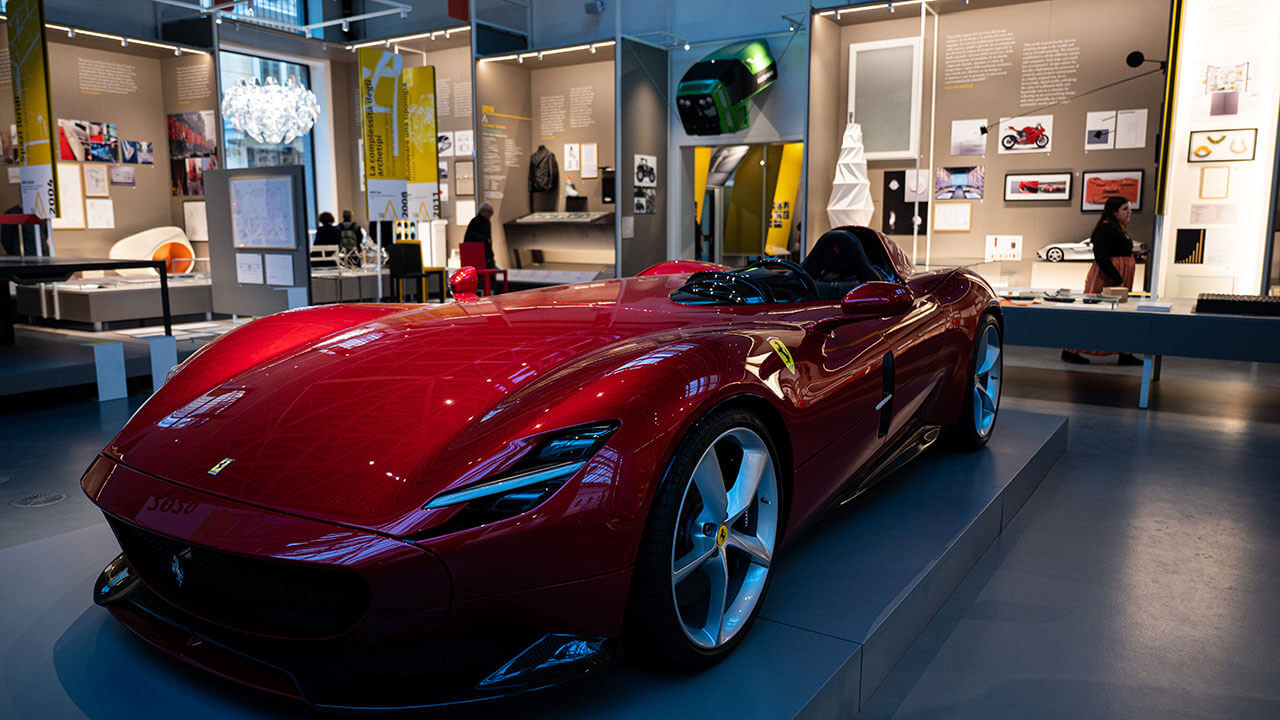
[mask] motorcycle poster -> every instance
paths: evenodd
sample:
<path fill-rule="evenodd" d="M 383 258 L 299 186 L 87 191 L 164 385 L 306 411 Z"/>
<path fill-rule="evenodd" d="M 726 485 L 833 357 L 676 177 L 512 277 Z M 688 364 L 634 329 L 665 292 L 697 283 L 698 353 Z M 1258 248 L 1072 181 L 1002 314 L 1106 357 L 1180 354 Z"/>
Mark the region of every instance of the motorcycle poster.
<path fill-rule="evenodd" d="M 1052 150 L 1053 124 L 1053 115 L 1036 115 L 999 119 L 998 152 L 1002 154 L 1047 153 Z"/>

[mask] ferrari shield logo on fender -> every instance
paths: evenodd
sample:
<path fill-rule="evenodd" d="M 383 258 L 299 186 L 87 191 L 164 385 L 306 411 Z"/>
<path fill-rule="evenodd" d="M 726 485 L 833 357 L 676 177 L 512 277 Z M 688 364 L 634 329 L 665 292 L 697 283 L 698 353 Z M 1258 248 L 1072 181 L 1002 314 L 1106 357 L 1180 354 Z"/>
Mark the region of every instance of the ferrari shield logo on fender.
<path fill-rule="evenodd" d="M 216 476 L 226 467 L 233 462 L 233 458 L 224 458 L 208 470 L 208 474 Z"/>
<path fill-rule="evenodd" d="M 795 372 L 795 366 L 793 358 L 787 346 L 777 337 L 769 337 L 767 340 L 773 348 L 775 352 L 783 362 L 788 370 L 794 374 Z"/>

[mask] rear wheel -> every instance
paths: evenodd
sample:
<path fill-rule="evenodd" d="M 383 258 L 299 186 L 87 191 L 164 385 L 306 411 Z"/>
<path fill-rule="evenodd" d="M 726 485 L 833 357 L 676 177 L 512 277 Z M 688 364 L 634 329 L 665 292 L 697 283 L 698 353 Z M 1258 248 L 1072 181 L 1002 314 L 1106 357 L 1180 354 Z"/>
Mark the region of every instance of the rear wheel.
<path fill-rule="evenodd" d="M 1001 143 L 1003 147 L 1007 150 L 1011 150 L 1016 145 L 1017 141 L 1016 137 L 1009 135 L 1007 135 L 1001 138 Z"/>
<path fill-rule="evenodd" d="M 999 323 L 993 315 L 987 314 L 982 317 L 975 335 L 973 355 L 960 419 L 952 434 L 956 444 L 962 448 L 974 450 L 982 448 L 988 441 L 994 428 L 1000 400 L 1003 361 L 1002 346 L 1002 331 Z"/>
<path fill-rule="evenodd" d="M 654 662 L 688 668 L 710 665 L 729 653 L 742 639 L 757 614 L 769 582 L 782 509 L 776 451 L 764 423 L 747 411 L 731 408 L 713 412 L 698 423 L 682 441 L 656 497 L 643 538 L 633 579 L 626 640 L 630 647 Z"/>

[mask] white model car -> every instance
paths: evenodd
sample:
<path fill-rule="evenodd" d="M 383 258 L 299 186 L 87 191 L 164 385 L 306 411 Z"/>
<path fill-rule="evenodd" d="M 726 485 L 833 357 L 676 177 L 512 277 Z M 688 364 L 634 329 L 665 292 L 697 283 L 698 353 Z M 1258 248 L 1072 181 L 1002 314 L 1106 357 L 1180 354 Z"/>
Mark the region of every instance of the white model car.
<path fill-rule="evenodd" d="M 1093 252 L 1091 238 L 1087 237 L 1078 242 L 1055 243 L 1043 246 L 1036 253 L 1038 259 L 1051 262 L 1072 261 L 1093 261 Z M 1134 253 L 1145 253 L 1145 243 L 1134 243 Z"/>
<path fill-rule="evenodd" d="M 1070 261 L 1093 261 L 1092 243 L 1090 237 L 1078 242 L 1070 242 L 1056 243 L 1043 246 L 1036 253 L 1038 259 L 1051 262 Z"/>

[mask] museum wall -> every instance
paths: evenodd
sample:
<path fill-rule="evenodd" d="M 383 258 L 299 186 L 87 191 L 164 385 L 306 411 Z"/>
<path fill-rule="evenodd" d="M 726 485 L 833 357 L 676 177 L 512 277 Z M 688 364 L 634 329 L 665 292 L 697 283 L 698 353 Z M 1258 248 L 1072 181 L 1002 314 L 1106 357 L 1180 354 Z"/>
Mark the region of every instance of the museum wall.
<path fill-rule="evenodd" d="M 620 121 L 621 149 L 621 170 L 619 174 L 617 215 L 623 227 L 619 271 L 621 276 L 631 276 L 649 266 L 666 259 L 667 244 L 665 218 L 669 211 L 670 196 L 667 192 L 667 183 L 661 181 L 668 166 L 667 137 L 669 122 L 663 88 L 654 83 L 664 83 L 667 76 L 668 52 L 647 45 L 623 39 L 620 52 L 620 87 L 622 115 Z M 637 186 L 634 159 L 637 153 L 656 157 L 659 181 L 650 189 L 640 188 L 641 193 L 652 193 L 639 207 L 635 202 Z M 621 218 L 632 217 L 631 237 L 627 237 L 627 225 Z"/>
<path fill-rule="evenodd" d="M 475 162 L 475 155 L 460 156 L 456 152 L 457 143 L 453 139 L 458 131 L 473 132 L 472 101 L 471 54 L 469 45 L 439 50 L 428 51 L 425 56 L 410 52 L 404 53 L 404 68 L 434 65 L 436 77 L 436 113 L 438 133 L 448 133 L 451 140 L 446 151 L 442 142 L 439 163 L 445 168 L 443 177 L 439 180 L 442 190 L 441 216 L 450 222 L 447 229 L 447 248 L 456 248 L 465 234 L 465 226 L 472 216 L 458 218 L 457 201 L 474 201 L 474 195 L 458 197 L 455 169 L 458 160 Z M 357 120 L 356 131 L 360 127 Z"/>
<path fill-rule="evenodd" d="M 593 56 L 578 52 L 582 57 L 605 57 L 596 61 L 537 68 L 533 58 L 520 65 L 506 62 L 481 62 L 476 64 L 477 100 L 480 110 L 477 145 L 477 204 L 486 200 L 494 204 L 494 246 L 499 265 L 511 262 L 504 224 L 533 212 L 563 210 L 565 175 L 573 175 L 577 190 L 586 197 L 588 211 L 611 211 L 615 208 L 602 204 L 600 179 L 582 179 L 580 174 L 564 170 L 564 144 L 596 142 L 599 165 L 614 165 L 614 63 L 606 48 Z M 540 245 L 548 262 L 614 264 L 612 233 L 606 247 L 596 235 L 565 234 L 550 244 Z M 530 158 L 541 144 L 556 155 L 560 184 L 554 192 L 531 194 L 527 186 Z M 543 243 L 545 238 L 540 236 L 532 242 Z"/>
<path fill-rule="evenodd" d="M 920 141 L 922 169 L 929 166 L 930 117 L 934 119 L 934 168 L 983 166 L 986 184 L 983 199 L 958 200 L 972 205 L 970 232 L 933 232 L 931 263 L 971 264 L 981 262 L 987 234 L 1022 235 L 1022 261 L 1005 263 L 995 272 L 1015 284 L 1029 284 L 1035 249 L 1047 243 L 1081 240 L 1089 234 L 1099 215 L 1080 211 L 1082 171 L 1143 169 L 1142 209 L 1134 214 L 1129 230 L 1136 241 L 1151 244 L 1156 144 L 1164 76 L 1158 73 L 1070 100 L 1074 96 L 1142 73 L 1156 66 L 1130 69 L 1123 60 L 1130 50 L 1141 50 L 1150 58 L 1163 58 L 1167 51 L 1168 2 L 1160 0 L 1115 3 L 1104 0 L 1049 0 L 999 8 L 966 8 L 940 14 L 937 33 L 940 39 L 936 114 L 930 106 L 933 63 L 933 19 L 926 22 Z M 920 35 L 920 19 L 917 13 L 899 11 L 895 17 L 839 27 L 825 16 L 814 17 L 814 55 L 810 114 L 808 242 L 811 246 L 827 225 L 825 209 L 848 104 L 849 44 Z M 1143 109 L 1147 110 L 1143 148 L 1085 151 L 1086 112 Z M 1053 115 L 1050 152 L 998 153 L 998 119 L 1023 115 Z M 1071 199 L 1064 201 L 1004 201 L 1003 186 L 1006 173 L 1072 172 Z M 982 155 L 951 155 L 952 121 L 982 118 L 991 128 Z M 915 167 L 909 159 L 868 162 L 872 196 L 877 207 L 871 225 L 883 230 L 885 171 Z M 923 263 L 925 242 L 922 231 L 916 260 Z M 911 253 L 911 235 L 894 236 Z M 1065 103 L 1043 110 L 1037 108 L 1066 99 Z M 834 53 L 830 41 L 839 33 Z"/>
<path fill-rule="evenodd" d="M 213 112 L 217 118 L 219 104 L 217 95 L 216 66 L 212 55 L 191 54 L 160 59 L 163 106 L 161 121 L 165 122 L 168 115 L 195 112 Z M 187 202 L 203 202 L 203 197 L 175 195 L 170 191 L 170 224 L 184 228 L 188 233 L 189 239 L 193 233 L 187 224 L 183 205 Z M 160 165 L 161 144 L 167 160 L 169 156 L 166 127 L 164 134 L 153 143 L 156 153 L 156 166 L 172 185 L 171 169 L 169 164 Z M 207 241 L 192 240 L 197 257 L 208 257 Z"/>
<path fill-rule="evenodd" d="M 750 100 L 749 126 L 739 133 L 704 136 L 689 136 L 677 116 L 674 103 L 670 103 L 668 110 L 671 157 L 693 157 L 681 149 L 697 146 L 712 146 L 800 141 L 804 139 L 808 82 L 809 35 L 803 29 L 793 33 L 775 33 L 766 37 L 778 68 L 778 79 L 768 88 Z M 681 198 L 679 210 L 668 213 L 668 257 L 694 257 L 694 237 L 690 230 L 695 224 L 691 168 L 671 168 L 666 171 L 672 197 Z M 671 51 L 667 98 L 674 98 L 681 79 L 688 70 L 705 56 L 725 46 L 752 37 L 743 37 L 736 40 L 720 40 L 693 45 L 690 51 Z M 687 12 L 686 3 L 677 3 L 679 13 Z M 785 20 L 764 24 L 772 29 Z M 744 14 L 754 12 L 744 6 Z M 729 22 L 736 28 L 736 19 Z"/>
<path fill-rule="evenodd" d="M 59 43 L 49 42 L 49 58 L 52 107 L 55 118 L 116 124 L 118 139 L 147 141 L 152 144 L 155 163 L 125 166 L 135 169 L 135 185 L 109 185 L 110 198 L 113 202 L 115 227 L 109 229 L 53 230 L 58 255 L 104 257 L 114 243 L 125 236 L 154 227 L 181 223 L 181 217 L 175 222 L 170 204 L 160 199 L 170 197 L 170 173 L 161 60 Z M 110 167 L 114 163 L 59 161 L 58 165 L 88 166 Z M 104 83 L 104 74 L 113 80 Z"/>
<path fill-rule="evenodd" d="M 536 146 L 532 141 L 532 93 L 530 70 L 500 62 L 478 62 L 476 66 L 476 99 L 479 115 L 477 124 L 475 182 L 476 187 L 475 206 L 487 201 L 493 204 L 495 211 L 492 223 L 494 253 L 499 265 L 509 265 L 509 253 L 502 225 L 531 212 L 527 182 L 529 158 Z M 470 218 L 457 217 L 455 222 L 465 227 Z"/>
<path fill-rule="evenodd" d="M 361 126 L 360 99 L 358 85 L 358 66 L 352 53 L 350 62 L 331 61 L 329 65 L 330 95 L 334 100 L 332 111 L 335 160 L 336 191 L 340 208 L 318 208 L 319 213 L 327 210 L 333 213 L 336 220 L 340 223 L 342 210 L 352 210 L 354 222 L 367 226 L 367 214 L 360 179 L 361 166 L 360 149 Z"/>

